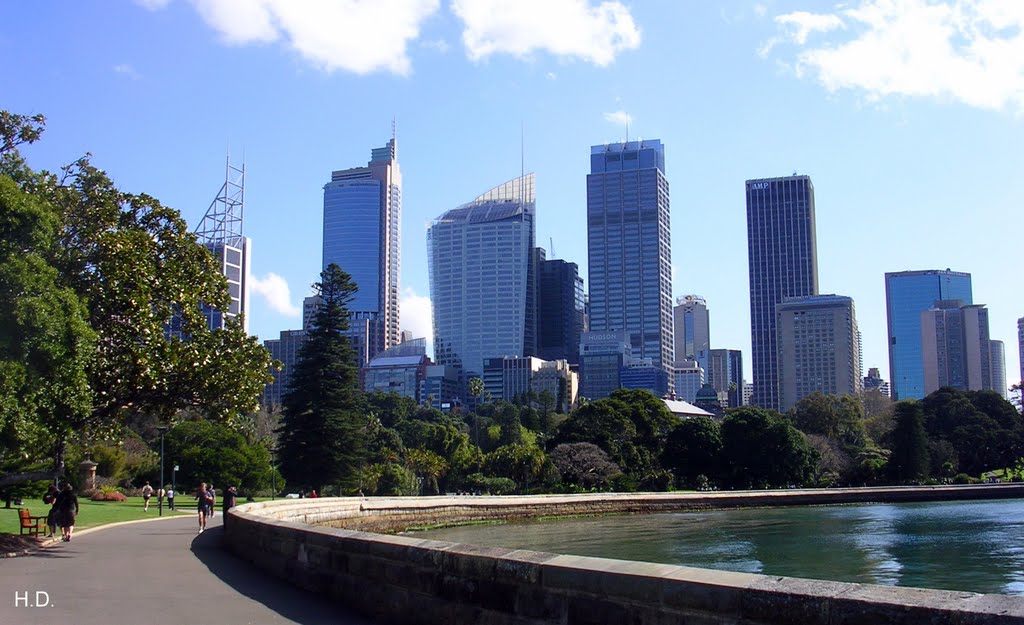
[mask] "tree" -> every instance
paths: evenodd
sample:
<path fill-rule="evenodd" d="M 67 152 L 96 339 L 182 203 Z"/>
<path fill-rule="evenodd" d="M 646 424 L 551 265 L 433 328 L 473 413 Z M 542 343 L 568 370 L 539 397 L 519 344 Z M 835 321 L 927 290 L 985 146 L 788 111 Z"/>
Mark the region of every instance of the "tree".
<path fill-rule="evenodd" d="M 268 449 L 262 444 L 249 445 L 241 434 L 225 424 L 206 421 L 193 421 L 179 424 L 169 430 L 165 438 L 165 458 L 168 463 L 175 462 L 180 467 L 176 481 L 185 488 L 197 488 L 200 482 L 220 483 L 222 488 L 235 485 L 242 492 L 251 494 L 269 487 L 271 482 L 270 475 L 271 457 Z"/>
<path fill-rule="evenodd" d="M 695 417 L 681 422 L 669 433 L 661 461 L 662 466 L 668 468 L 684 484 L 695 488 L 700 482 L 707 482 L 708 478 L 717 479 L 721 470 L 722 439 L 719 424 L 712 419 L 707 417 Z M 704 475 L 704 480 L 698 479 Z"/>
<path fill-rule="evenodd" d="M 727 415 L 721 425 L 725 476 L 728 483 L 736 487 L 782 487 L 792 484 L 805 485 L 811 480 L 817 460 L 816 454 L 808 444 L 804 435 L 779 414 L 754 407 L 743 407 Z"/>
<path fill-rule="evenodd" d="M 621 474 L 621 470 L 608 456 L 602 449 L 590 443 L 559 444 L 549 453 L 549 458 L 557 469 L 563 482 L 567 484 L 576 485 L 584 489 L 605 489 L 609 488 L 613 479 Z"/>
<path fill-rule="evenodd" d="M 475 377 L 469 380 L 467 387 L 470 395 L 477 398 L 477 405 L 478 409 L 483 402 L 485 387 L 482 379 Z M 478 417 L 474 414 L 474 444 L 480 447 L 479 428 Z"/>
<path fill-rule="evenodd" d="M 65 446 L 74 435 L 107 438 L 133 414 L 155 415 L 165 422 L 182 408 L 193 407 L 208 417 L 226 421 L 254 409 L 269 377 L 269 353 L 235 321 L 223 330 L 210 330 L 199 307 L 202 302 L 226 309 L 228 301 L 227 283 L 209 252 L 199 245 L 179 213 L 147 195 L 120 192 L 106 174 L 92 165 L 88 155 L 63 168 L 60 175 L 31 171 L 17 151 L 18 145 L 40 138 L 44 119 L 0 112 L 0 177 L 6 180 L 1 220 L 13 229 L 2 239 L 30 236 L 31 244 L 22 238 L 17 255 L 2 260 L 7 277 L 12 314 L 19 316 L 19 324 L 6 326 L 14 339 L 0 342 L 14 350 L 30 347 L 38 353 L 63 323 L 60 339 L 62 364 L 48 384 L 65 386 L 64 391 L 47 394 L 65 406 L 22 404 L 18 451 L 42 459 L 23 434 L 34 430 L 52 442 L 52 459 L 58 471 L 62 470 Z M 22 383 L 31 383 L 33 371 L 9 366 L 11 353 L 2 356 L 0 393 L 7 395 L 13 385 L 22 385 L 22 392 L 35 397 Z M 164 329 L 175 314 L 179 314 L 187 339 L 172 337 Z M 35 277 L 33 285 L 15 285 L 27 269 Z M 0 480 L 19 479 L 8 474 Z"/>
<path fill-rule="evenodd" d="M 355 355 L 347 336 L 349 311 L 347 307 L 357 290 L 349 275 L 332 263 L 320 275 L 321 280 L 312 286 L 320 301 L 306 338 L 299 350 L 289 387 L 282 400 L 283 413 L 281 422 L 278 455 L 282 472 L 290 484 L 315 488 L 322 492 L 325 484 L 336 485 L 342 490 L 353 490 L 358 487 L 359 472 L 364 458 L 366 431 L 369 426 L 358 384 Z"/>
<path fill-rule="evenodd" d="M 928 439 L 925 431 L 923 411 L 921 402 L 910 400 L 898 401 L 895 408 L 895 425 L 892 435 L 892 449 L 888 464 L 890 476 L 898 482 L 909 482 L 927 478 L 929 468 Z"/>
<path fill-rule="evenodd" d="M 621 404 L 603 399 L 585 404 L 573 412 L 559 427 L 555 435 L 549 444 L 553 446 L 568 443 L 592 443 L 606 452 L 612 460 L 626 473 L 639 477 L 650 468 L 650 452 L 638 447 L 636 427 L 632 420 L 620 411 Z"/>
<path fill-rule="evenodd" d="M 406 454 L 406 461 L 410 470 L 421 480 L 420 494 L 429 494 L 434 495 L 439 494 L 439 479 L 448 471 L 448 465 L 441 456 L 428 450 L 420 449 L 409 449 Z"/>

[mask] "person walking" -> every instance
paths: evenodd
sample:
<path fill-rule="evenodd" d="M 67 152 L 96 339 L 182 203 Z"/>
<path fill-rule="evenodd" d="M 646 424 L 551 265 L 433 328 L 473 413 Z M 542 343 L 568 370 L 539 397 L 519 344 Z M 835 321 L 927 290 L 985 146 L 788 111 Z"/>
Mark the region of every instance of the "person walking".
<path fill-rule="evenodd" d="M 212 519 L 215 515 L 216 492 L 211 482 L 208 487 L 208 492 L 211 500 L 210 507 L 210 516 Z"/>
<path fill-rule="evenodd" d="M 202 533 L 206 528 L 208 518 L 212 513 L 213 501 L 213 497 L 210 493 L 205 482 L 202 482 L 195 497 L 198 502 L 198 517 L 199 529 L 198 533 Z"/>
<path fill-rule="evenodd" d="M 168 488 L 166 493 L 168 504 L 170 510 L 174 510 L 174 502 L 175 492 L 173 486 L 170 488 Z"/>
<path fill-rule="evenodd" d="M 50 508 L 47 515 L 47 526 L 50 536 L 53 536 L 57 523 L 56 515 L 57 511 L 56 502 L 60 492 L 58 488 L 55 484 L 50 484 L 47 492 L 43 497 L 43 503 L 50 505 Z"/>
<path fill-rule="evenodd" d="M 76 517 L 79 511 L 79 506 L 77 498 L 70 483 L 66 483 L 57 497 L 56 504 L 57 512 L 55 516 L 58 524 L 62 529 L 62 540 L 66 542 L 70 542 L 75 524 Z"/>
<path fill-rule="evenodd" d="M 142 495 L 144 499 L 144 511 L 148 511 L 149 503 L 151 497 L 153 493 L 153 489 L 148 481 L 146 481 L 142 489 Z"/>

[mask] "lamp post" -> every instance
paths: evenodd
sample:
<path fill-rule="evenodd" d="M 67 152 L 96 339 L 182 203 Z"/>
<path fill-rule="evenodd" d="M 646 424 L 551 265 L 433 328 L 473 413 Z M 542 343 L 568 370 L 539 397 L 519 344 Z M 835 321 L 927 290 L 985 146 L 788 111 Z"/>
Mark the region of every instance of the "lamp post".
<path fill-rule="evenodd" d="M 164 488 L 164 436 L 169 427 L 166 426 L 157 426 L 160 436 L 160 480 L 159 485 L 161 494 L 158 498 L 158 506 L 159 516 L 162 516 L 163 502 L 163 496 L 166 492 Z"/>
<path fill-rule="evenodd" d="M 176 474 L 179 469 L 179 464 L 174 464 L 172 471 L 172 489 L 177 495 L 176 482 Z M 169 500 L 169 504 L 172 504 L 170 509 L 173 509 L 173 502 Z"/>

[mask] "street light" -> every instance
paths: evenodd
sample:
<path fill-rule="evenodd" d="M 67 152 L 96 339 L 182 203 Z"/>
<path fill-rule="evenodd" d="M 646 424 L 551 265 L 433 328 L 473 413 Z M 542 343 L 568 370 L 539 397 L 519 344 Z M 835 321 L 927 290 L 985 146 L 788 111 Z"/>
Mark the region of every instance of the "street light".
<path fill-rule="evenodd" d="M 158 498 L 158 506 L 159 516 L 162 516 L 163 500 L 163 496 L 166 492 L 164 488 L 165 483 L 164 478 L 164 435 L 169 428 L 166 426 L 158 426 L 157 429 L 160 435 L 160 482 L 159 482 L 161 494 Z"/>
<path fill-rule="evenodd" d="M 174 464 L 172 472 L 172 489 L 177 495 L 176 482 L 176 474 L 179 469 L 179 464 Z M 170 507 L 173 509 L 173 502 L 169 500 Z"/>

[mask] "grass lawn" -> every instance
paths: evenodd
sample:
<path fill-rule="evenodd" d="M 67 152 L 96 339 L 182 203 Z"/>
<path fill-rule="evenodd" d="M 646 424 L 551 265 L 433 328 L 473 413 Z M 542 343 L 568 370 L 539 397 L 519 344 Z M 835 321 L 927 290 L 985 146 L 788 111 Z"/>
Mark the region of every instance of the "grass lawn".
<path fill-rule="evenodd" d="M 149 512 L 143 511 L 143 499 L 139 497 L 130 497 L 124 502 L 96 502 L 79 498 L 79 514 L 76 521 L 76 529 L 80 529 L 119 522 L 158 517 L 158 509 L 155 498 L 151 499 Z M 9 509 L 0 506 L 0 533 L 19 534 L 19 524 L 17 508 L 13 506 Z M 46 515 L 50 507 L 37 498 L 36 500 L 26 500 L 23 507 L 27 507 L 33 516 Z M 189 502 L 177 501 L 178 511 L 170 511 L 164 504 L 164 516 L 171 514 L 195 514 L 195 503 L 189 498 Z"/>

